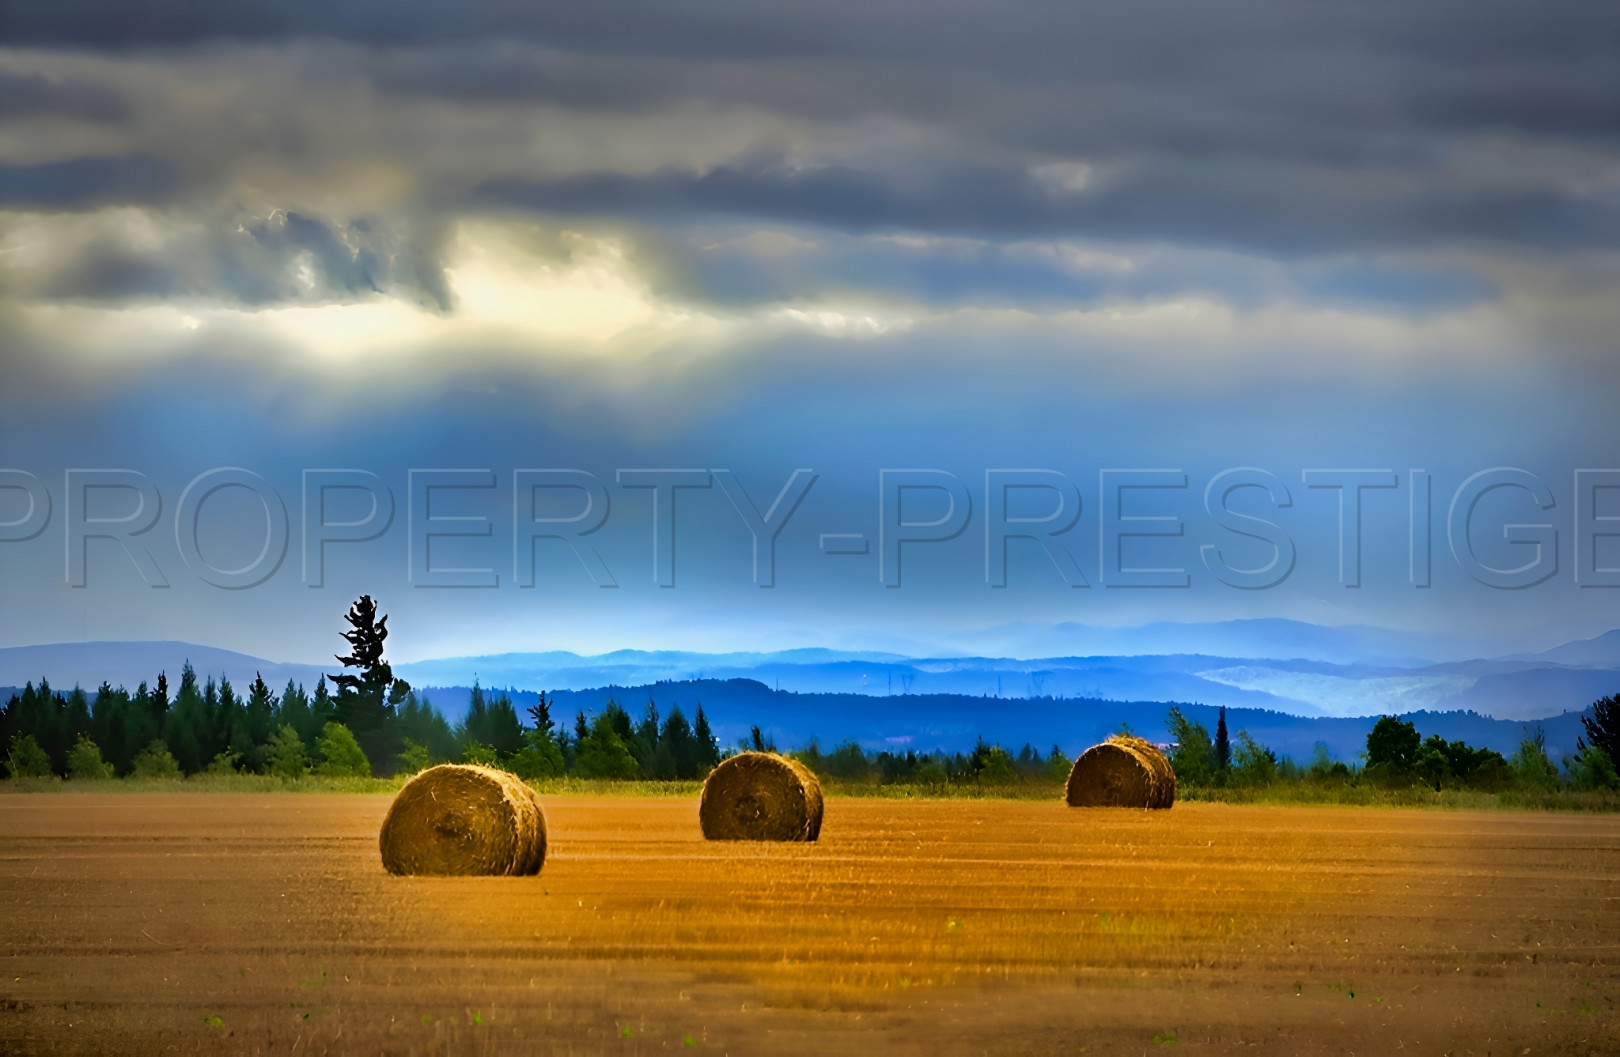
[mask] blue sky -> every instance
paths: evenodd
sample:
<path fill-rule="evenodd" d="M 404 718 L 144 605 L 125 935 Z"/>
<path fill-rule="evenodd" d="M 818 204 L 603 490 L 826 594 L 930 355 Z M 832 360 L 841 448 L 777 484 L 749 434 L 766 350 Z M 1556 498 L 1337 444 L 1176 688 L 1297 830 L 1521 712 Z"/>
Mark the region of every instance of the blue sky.
<path fill-rule="evenodd" d="M 526 649 L 869 647 L 918 652 L 968 648 L 982 628 L 1282 617 L 1446 633 L 1477 653 L 1541 648 L 1615 626 L 1615 588 L 1576 583 L 1577 567 L 1620 567 L 1620 547 L 1580 534 L 1574 471 L 1620 467 L 1614 402 L 1620 190 L 1618 18 L 1607 5 L 1192 4 L 1002 5 L 697 5 L 674 12 L 605 5 L 144 4 L 137 8 L 14 2 L 0 26 L 0 463 L 50 491 L 50 522 L 29 539 L 0 538 L 0 639 L 9 644 L 92 638 L 183 638 L 289 660 L 323 657 L 354 593 L 380 596 L 404 657 Z M 227 465 L 252 470 L 287 509 L 287 555 L 257 587 L 227 591 L 189 568 L 175 518 L 191 481 Z M 535 589 L 514 584 L 514 470 L 586 470 L 612 505 L 592 544 L 618 586 L 600 588 L 560 542 L 542 542 Z M 1070 587 L 1034 542 L 1013 542 L 1006 588 L 986 583 L 987 470 L 1056 470 L 1076 489 L 1083 511 L 1060 540 L 1090 587 Z M 652 492 L 618 483 L 632 469 L 731 469 L 762 512 L 798 468 L 817 476 L 778 538 L 774 587 L 754 584 L 752 536 L 718 482 L 676 493 L 674 586 L 655 582 Z M 84 587 L 70 586 L 68 470 L 139 472 L 164 504 L 144 544 L 170 586 L 149 588 L 116 542 L 90 540 Z M 396 506 L 392 527 L 375 541 L 331 544 L 324 586 L 303 583 L 302 471 L 337 467 L 376 473 Z M 905 544 L 899 589 L 878 580 L 881 472 L 947 471 L 973 509 L 954 539 Z M 438 540 L 440 567 L 491 568 L 497 587 L 424 587 L 410 569 L 411 470 L 485 470 L 495 486 L 441 493 L 443 516 L 488 518 L 489 536 Z M 1127 543 L 1127 564 L 1186 570 L 1186 589 L 1108 585 L 1103 470 L 1178 470 L 1186 487 L 1132 492 L 1142 514 L 1178 517 L 1182 535 Z M 1265 567 L 1271 547 L 1214 522 L 1204 504 L 1212 478 L 1251 467 L 1230 508 L 1272 521 L 1293 544 L 1292 573 L 1267 590 L 1229 585 L 1203 563 L 1206 543 L 1237 568 Z M 265 539 L 259 498 L 229 486 L 192 511 L 200 557 L 220 569 L 252 563 Z M 1392 470 L 1398 485 L 1363 493 L 1361 583 L 1341 582 L 1337 497 L 1306 470 Z M 1501 536 L 1509 523 L 1555 528 L 1557 571 L 1522 590 L 1479 582 L 1534 556 Z M 1473 570 L 1454 556 L 1446 519 L 1457 490 L 1479 471 L 1508 467 L 1476 509 Z M 1432 474 L 1432 574 L 1427 588 L 1410 582 L 1412 470 Z M 1023 488 L 1014 517 L 1047 514 L 1058 492 Z M 822 533 L 866 536 L 867 554 L 826 554 Z M 908 491 L 912 520 L 932 520 L 944 492 Z M 28 492 L 0 487 L 0 521 L 22 521 Z M 1543 483 L 1555 505 L 1542 511 L 1522 483 Z M 135 493 L 101 490 L 108 517 Z"/>

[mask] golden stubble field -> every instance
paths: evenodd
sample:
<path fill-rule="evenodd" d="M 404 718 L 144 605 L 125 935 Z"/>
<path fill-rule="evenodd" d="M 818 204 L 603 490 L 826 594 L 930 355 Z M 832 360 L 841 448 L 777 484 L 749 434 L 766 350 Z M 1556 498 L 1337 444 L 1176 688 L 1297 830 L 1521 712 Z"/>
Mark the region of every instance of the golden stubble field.
<path fill-rule="evenodd" d="M 1620 817 L 1181 804 L 1169 812 L 1070 809 L 1055 802 L 830 800 L 821 842 L 806 846 L 707 844 L 699 837 L 696 800 L 546 797 L 552 852 L 537 879 L 401 879 L 383 873 L 375 840 L 387 797 L 112 793 L 0 795 L 0 1051 L 8 1053 L 781 1053 L 876 1054 L 1275 1053 L 1437 1054 L 1620 1053 Z"/>

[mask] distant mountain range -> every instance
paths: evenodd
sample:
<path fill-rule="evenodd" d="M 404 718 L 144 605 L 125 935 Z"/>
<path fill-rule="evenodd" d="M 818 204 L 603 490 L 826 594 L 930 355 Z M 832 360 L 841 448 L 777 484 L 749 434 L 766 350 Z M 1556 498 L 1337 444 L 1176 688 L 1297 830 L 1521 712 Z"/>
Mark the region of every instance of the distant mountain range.
<path fill-rule="evenodd" d="M 777 723 L 786 737 L 889 739 L 996 737 L 1036 742 L 1056 710 L 1074 722 L 1108 729 L 1138 713 L 1161 725 L 1165 701 L 1235 709 L 1289 739 L 1294 717 L 1317 720 L 1320 730 L 1362 730 L 1379 714 L 1472 713 L 1479 722 L 1506 724 L 1480 743 L 1514 745 L 1525 721 L 1544 720 L 1550 730 L 1603 696 L 1620 692 L 1620 630 L 1537 653 L 1490 659 L 1440 660 L 1395 656 L 1404 642 L 1414 654 L 1433 644 L 1379 629 L 1322 627 L 1290 621 L 1260 620 L 1099 631 L 1071 624 L 1052 633 L 1072 646 L 1176 641 L 1228 646 L 1227 652 L 1111 653 L 1087 652 L 1033 659 L 981 656 L 910 657 L 888 652 L 816 649 L 724 654 L 628 650 L 589 657 L 561 651 L 447 658 L 397 664 L 394 669 L 454 719 L 462 714 L 474 680 L 532 702 L 536 690 L 555 692 L 560 706 L 595 708 L 612 693 L 636 710 L 650 692 L 662 706 L 671 695 L 696 701 L 701 686 L 737 725 Z M 103 681 L 132 688 L 166 670 L 173 685 L 187 659 L 201 675 L 226 676 L 240 687 L 260 673 L 279 690 L 289 679 L 310 686 L 337 666 L 271 662 L 250 655 L 181 642 L 99 642 L 0 648 L 0 687 L 48 678 L 58 688 L 95 688 Z M 921 720 L 927 711 L 952 719 Z"/>

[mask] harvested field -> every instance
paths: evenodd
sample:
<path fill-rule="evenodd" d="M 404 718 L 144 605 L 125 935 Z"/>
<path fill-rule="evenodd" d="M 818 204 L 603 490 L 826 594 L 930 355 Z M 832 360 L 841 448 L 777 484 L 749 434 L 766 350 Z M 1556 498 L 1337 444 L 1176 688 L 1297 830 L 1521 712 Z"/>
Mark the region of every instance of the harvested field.
<path fill-rule="evenodd" d="M 470 1053 L 1000 1053 L 1255 1053 L 1614 1053 L 1620 1025 L 1620 817 L 1183 804 L 1168 812 L 1070 808 L 1059 802 L 831 800 L 818 844 L 705 843 L 694 800 L 544 798 L 551 847 L 539 877 L 392 877 L 382 869 L 376 839 L 388 796 L 116 794 L 0 795 L 0 1053 Z"/>

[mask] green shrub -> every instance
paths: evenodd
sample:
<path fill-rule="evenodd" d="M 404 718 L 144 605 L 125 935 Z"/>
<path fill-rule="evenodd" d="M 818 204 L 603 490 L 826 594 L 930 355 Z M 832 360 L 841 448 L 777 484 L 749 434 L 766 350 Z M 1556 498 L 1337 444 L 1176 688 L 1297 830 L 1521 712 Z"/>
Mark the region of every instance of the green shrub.
<path fill-rule="evenodd" d="M 308 770 L 308 755 L 305 746 L 296 729 L 288 723 L 273 734 L 267 746 L 266 767 L 270 774 L 289 780 L 304 776 Z"/>
<path fill-rule="evenodd" d="M 317 753 L 321 761 L 315 770 L 319 775 L 330 777 L 370 777 L 371 771 L 369 760 L 348 728 L 334 721 L 327 721 L 317 742 Z"/>
<path fill-rule="evenodd" d="M 14 778 L 38 778 L 49 777 L 53 775 L 51 760 L 31 733 L 13 737 L 6 764 L 9 775 Z"/>
<path fill-rule="evenodd" d="M 406 737 L 403 741 L 403 746 L 398 758 L 400 773 L 413 774 L 426 769 L 433 764 L 432 755 L 426 747 Z"/>
<path fill-rule="evenodd" d="M 113 768 L 103 760 L 99 747 L 89 738 L 81 733 L 68 756 L 68 767 L 69 777 L 75 780 L 107 780 L 114 777 Z"/>
<path fill-rule="evenodd" d="M 1556 790 L 1561 783 L 1558 768 L 1545 751 L 1545 734 L 1538 724 L 1533 733 L 1522 741 L 1510 764 L 1519 785 L 1527 788 L 1548 791 Z"/>
<path fill-rule="evenodd" d="M 203 773 L 214 775 L 229 775 L 238 773 L 237 762 L 242 754 L 225 750 L 217 754 L 204 769 Z"/>
<path fill-rule="evenodd" d="M 155 739 L 134 758 L 131 773 L 133 777 L 147 779 L 178 779 L 182 776 L 178 763 L 166 744 L 160 739 Z"/>
<path fill-rule="evenodd" d="M 640 768 L 614 723 L 614 712 L 606 709 L 597 715 L 578 744 L 576 760 L 576 772 L 579 777 L 636 779 L 642 776 Z"/>
<path fill-rule="evenodd" d="M 1583 745 L 1582 749 L 1574 755 L 1565 757 L 1565 764 L 1568 769 L 1571 787 L 1578 790 L 1609 790 L 1620 789 L 1620 774 L 1607 753 L 1598 745 Z"/>
<path fill-rule="evenodd" d="M 501 764 L 498 752 L 491 746 L 478 741 L 468 741 L 463 748 L 462 762 L 468 764 L 499 768 Z"/>
<path fill-rule="evenodd" d="M 1059 782 L 1066 782 L 1073 766 L 1073 761 L 1055 744 L 1046 761 L 1046 776 L 1049 780 Z"/>
<path fill-rule="evenodd" d="M 977 776 L 981 784 L 1003 785 L 1016 781 L 1012 758 L 1005 749 L 998 745 L 990 747 L 984 754 Z"/>
<path fill-rule="evenodd" d="M 531 729 L 525 731 L 523 747 L 507 761 L 508 769 L 526 780 L 561 776 L 565 770 L 565 764 L 560 750 L 553 739 L 543 731 Z"/>

